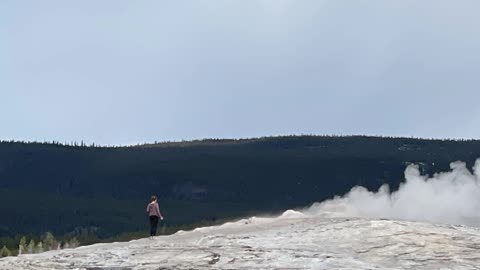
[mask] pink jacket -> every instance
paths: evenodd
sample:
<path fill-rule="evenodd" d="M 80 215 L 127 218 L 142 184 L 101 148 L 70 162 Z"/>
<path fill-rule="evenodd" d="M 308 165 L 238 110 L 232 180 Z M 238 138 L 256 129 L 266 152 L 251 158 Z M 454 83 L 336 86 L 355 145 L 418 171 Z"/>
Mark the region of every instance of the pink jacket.
<path fill-rule="evenodd" d="M 146 211 L 148 212 L 149 216 L 155 216 L 162 217 L 161 212 L 160 214 L 159 206 L 157 202 L 152 202 L 147 205 L 147 207 Z"/>

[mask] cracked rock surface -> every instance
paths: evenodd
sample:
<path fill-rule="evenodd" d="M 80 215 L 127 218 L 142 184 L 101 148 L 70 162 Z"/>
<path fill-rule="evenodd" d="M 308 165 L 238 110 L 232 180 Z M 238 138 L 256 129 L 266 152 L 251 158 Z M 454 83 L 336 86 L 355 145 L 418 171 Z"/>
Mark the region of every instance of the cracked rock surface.
<path fill-rule="evenodd" d="M 480 229 L 471 227 L 403 221 L 347 218 L 306 217 L 299 214 L 276 218 L 253 218 L 215 227 L 202 228 L 189 232 L 180 232 L 174 235 L 157 237 L 153 240 L 143 239 L 122 243 L 100 244 L 67 250 L 52 251 L 39 254 L 5 258 L 0 260 L 0 269 L 80 269 L 101 270 L 154 269 L 159 270 L 180 269 L 480 269 Z"/>

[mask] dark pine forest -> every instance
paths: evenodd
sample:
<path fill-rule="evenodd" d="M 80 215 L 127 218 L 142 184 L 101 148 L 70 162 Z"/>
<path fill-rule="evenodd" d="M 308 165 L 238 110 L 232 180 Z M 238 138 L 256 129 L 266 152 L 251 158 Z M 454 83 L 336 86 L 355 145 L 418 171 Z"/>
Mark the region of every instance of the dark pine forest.
<path fill-rule="evenodd" d="M 100 240 L 128 232 L 145 231 L 147 227 L 145 207 L 151 194 L 157 195 L 168 227 L 173 227 L 202 222 L 210 222 L 247 216 L 279 212 L 289 208 L 302 207 L 348 192 L 353 186 L 362 185 L 374 191 L 387 182 L 394 191 L 403 180 L 403 173 L 407 164 L 418 163 L 425 175 L 448 169 L 450 161 L 465 160 L 470 168 L 480 153 L 480 141 L 427 140 L 423 139 L 356 136 L 345 137 L 325 136 L 289 136 L 234 140 L 219 140 L 215 139 L 199 141 L 149 144 L 125 147 L 105 147 L 51 143 L 0 142 L 0 238 L 15 237 L 22 235 L 40 235 L 48 231 L 58 235 L 71 235 L 88 232 Z"/>

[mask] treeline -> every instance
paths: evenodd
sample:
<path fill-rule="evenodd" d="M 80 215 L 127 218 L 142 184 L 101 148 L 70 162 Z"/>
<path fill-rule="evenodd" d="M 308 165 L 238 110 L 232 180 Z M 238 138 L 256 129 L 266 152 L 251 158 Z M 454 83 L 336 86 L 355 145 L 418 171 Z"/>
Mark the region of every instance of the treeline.
<path fill-rule="evenodd" d="M 2 248 L 0 250 L 0 257 L 17 256 L 17 255 L 41 253 L 47 251 L 53 250 L 57 250 L 69 248 L 77 248 L 80 244 L 76 237 L 66 238 L 62 240 L 57 240 L 51 232 L 46 232 L 42 238 L 33 237 L 29 238 L 26 236 L 22 236 L 18 239 L 19 238 L 12 238 L 6 237 L 0 238 L 0 243 L 4 243 Z"/>
<path fill-rule="evenodd" d="M 0 140 L 0 144 L 14 144 L 37 145 L 62 146 L 67 147 L 77 147 L 100 148 L 118 148 L 141 147 L 153 147 L 155 146 L 160 147 L 183 146 L 206 145 L 213 145 L 233 143 L 244 143 L 264 141 L 281 140 L 288 138 L 292 138 L 296 139 L 301 138 L 319 138 L 336 139 L 343 138 L 347 139 L 352 138 L 363 138 L 395 140 L 408 140 L 425 141 L 448 142 L 473 142 L 478 141 L 478 139 L 452 138 L 432 138 L 408 137 L 382 136 L 352 135 L 287 135 L 283 136 L 269 137 L 269 136 L 254 138 L 237 138 L 231 139 L 215 138 L 211 138 L 192 140 L 168 141 L 158 141 L 141 143 L 129 145 L 105 145 L 97 144 L 94 142 L 86 143 L 82 140 L 78 141 L 66 141 L 62 142 L 57 140 L 47 141 L 36 141 L 10 140 Z"/>

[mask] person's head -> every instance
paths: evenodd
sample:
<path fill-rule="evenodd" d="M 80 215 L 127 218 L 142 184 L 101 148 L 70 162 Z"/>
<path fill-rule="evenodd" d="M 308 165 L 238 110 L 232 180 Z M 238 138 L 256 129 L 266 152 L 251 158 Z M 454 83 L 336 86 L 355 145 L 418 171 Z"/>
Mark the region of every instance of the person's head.
<path fill-rule="evenodd" d="M 155 196 L 151 196 L 151 202 L 153 202 L 157 201 L 157 197 Z"/>

